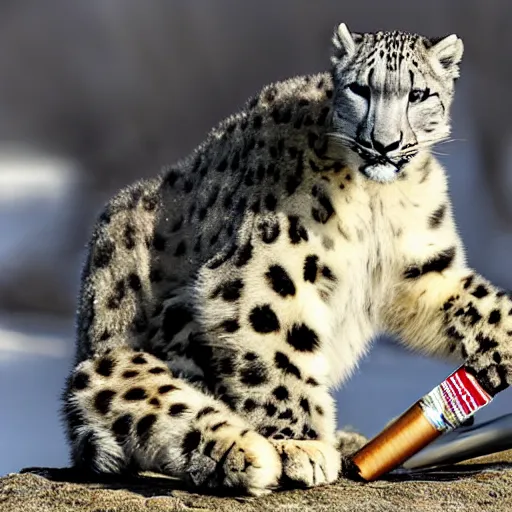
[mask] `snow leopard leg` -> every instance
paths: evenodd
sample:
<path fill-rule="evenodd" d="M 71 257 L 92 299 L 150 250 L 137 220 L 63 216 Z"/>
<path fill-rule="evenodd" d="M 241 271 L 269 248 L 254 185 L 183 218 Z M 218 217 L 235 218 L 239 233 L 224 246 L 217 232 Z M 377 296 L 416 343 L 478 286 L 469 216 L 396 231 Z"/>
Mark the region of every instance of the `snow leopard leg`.
<path fill-rule="evenodd" d="M 277 484 L 281 471 L 281 462 L 276 450 L 268 440 L 253 430 L 249 424 L 220 401 L 199 390 L 183 379 L 175 378 L 163 362 L 150 354 L 122 348 L 108 351 L 102 355 L 84 361 L 77 366 L 70 377 L 65 394 L 64 413 L 67 423 L 74 465 L 86 471 L 115 474 L 124 472 L 131 468 L 154 471 L 182 478 L 198 488 L 218 488 L 233 489 L 255 495 L 267 492 Z"/>

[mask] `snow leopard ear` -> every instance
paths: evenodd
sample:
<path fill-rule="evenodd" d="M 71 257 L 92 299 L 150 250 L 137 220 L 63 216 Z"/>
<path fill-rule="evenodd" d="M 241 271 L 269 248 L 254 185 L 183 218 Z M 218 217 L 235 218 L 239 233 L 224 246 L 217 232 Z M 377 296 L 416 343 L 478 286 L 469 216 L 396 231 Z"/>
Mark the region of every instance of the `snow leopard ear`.
<path fill-rule="evenodd" d="M 357 43 L 361 40 L 362 36 L 358 34 L 351 33 L 348 29 L 345 23 L 341 23 L 335 31 L 332 40 L 334 51 L 331 60 L 333 64 L 337 64 L 340 61 L 352 57 L 356 51 Z"/>
<path fill-rule="evenodd" d="M 459 64 L 462 58 L 464 48 L 462 40 L 453 34 L 436 41 L 432 41 L 432 45 L 428 50 L 430 56 L 437 65 L 441 67 L 443 73 L 447 73 L 453 79 L 458 78 L 459 74 Z"/>

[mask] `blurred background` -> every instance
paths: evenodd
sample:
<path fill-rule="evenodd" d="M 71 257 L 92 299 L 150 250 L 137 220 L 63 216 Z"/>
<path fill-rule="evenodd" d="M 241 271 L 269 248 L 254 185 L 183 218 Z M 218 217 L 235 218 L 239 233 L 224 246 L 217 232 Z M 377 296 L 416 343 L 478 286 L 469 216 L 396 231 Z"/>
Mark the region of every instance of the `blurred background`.
<path fill-rule="evenodd" d="M 143 2 L 139 0 L 0 0 L 0 475 L 31 465 L 67 465 L 67 450 L 58 416 L 58 397 L 73 356 L 73 315 L 84 248 L 97 212 L 110 195 L 136 178 L 154 175 L 163 166 L 187 154 L 217 122 L 240 107 L 247 98 L 268 82 L 328 69 L 330 36 L 336 24 L 344 20 L 354 32 L 399 29 L 435 37 L 456 33 L 464 39 L 466 51 L 453 110 L 453 142 L 438 147 L 449 173 L 456 215 L 472 266 L 502 287 L 512 288 L 512 270 L 509 264 L 512 247 L 512 160 L 510 138 L 512 127 L 512 60 L 509 55 L 512 44 L 512 3 L 508 0 L 295 0 L 155 0 Z M 339 393 L 339 426 L 350 424 L 367 435 L 374 435 L 391 419 L 445 378 L 453 366 L 411 355 L 384 338 L 364 361 L 350 382 Z M 511 391 L 505 392 L 477 415 L 477 422 L 512 411 Z"/>

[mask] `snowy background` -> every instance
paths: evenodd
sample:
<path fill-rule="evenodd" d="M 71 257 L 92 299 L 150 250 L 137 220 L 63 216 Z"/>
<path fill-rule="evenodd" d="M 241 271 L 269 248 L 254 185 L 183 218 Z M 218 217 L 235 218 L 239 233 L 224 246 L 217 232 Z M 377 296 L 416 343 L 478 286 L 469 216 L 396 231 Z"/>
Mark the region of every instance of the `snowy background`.
<path fill-rule="evenodd" d="M 144 3 L 125 0 L 74 2 L 46 0 L 44 10 L 36 0 L 0 1 L 0 475 L 34 465 L 61 466 L 67 464 L 67 450 L 58 414 L 58 397 L 73 356 L 73 311 L 84 244 L 100 204 L 119 187 L 140 176 L 154 174 L 160 166 L 183 155 L 199 142 L 209 127 L 228 114 L 265 83 L 296 74 L 321 70 L 327 66 L 328 36 L 337 21 L 347 21 L 355 31 L 400 28 L 438 36 L 457 31 L 465 38 L 467 53 L 453 111 L 455 141 L 440 148 L 450 176 L 455 212 L 472 266 L 502 287 L 512 288 L 512 232 L 508 206 L 512 170 L 507 113 L 512 111 L 512 96 L 506 93 L 511 70 L 505 50 L 509 48 L 499 24 L 512 18 L 509 2 L 489 1 L 483 14 L 477 1 L 465 0 L 463 16 L 457 9 L 463 4 L 454 0 L 448 9 L 442 0 L 423 2 L 389 0 L 384 10 L 376 0 L 358 1 L 356 6 L 340 1 L 235 2 L 230 0 Z M 413 355 L 385 340 L 380 340 L 348 384 L 338 393 L 340 426 L 351 425 L 371 436 L 447 376 L 454 367 Z M 506 391 L 477 415 L 477 423 L 512 411 L 512 392 Z"/>

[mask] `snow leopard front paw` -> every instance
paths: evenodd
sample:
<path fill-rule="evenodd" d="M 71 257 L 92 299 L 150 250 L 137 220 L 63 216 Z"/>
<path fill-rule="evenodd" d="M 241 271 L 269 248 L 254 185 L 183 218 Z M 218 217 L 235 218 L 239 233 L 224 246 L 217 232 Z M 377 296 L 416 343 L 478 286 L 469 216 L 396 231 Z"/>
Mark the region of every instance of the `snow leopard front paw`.
<path fill-rule="evenodd" d="M 255 496 L 266 494 L 277 486 L 279 477 L 282 471 L 281 461 L 275 449 L 267 439 L 254 431 L 241 429 L 237 427 L 222 426 L 204 446 L 201 450 L 196 451 L 191 458 L 187 476 L 194 486 L 201 488 L 222 489 L 240 492 Z"/>
<path fill-rule="evenodd" d="M 282 487 L 293 488 L 305 488 L 334 482 L 338 477 L 340 469 L 341 461 L 339 454 L 335 447 L 322 441 L 310 440 L 271 440 L 281 457 L 283 469 L 280 483 Z"/>

